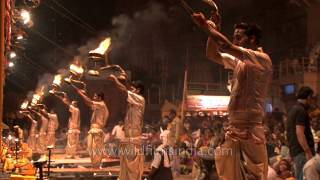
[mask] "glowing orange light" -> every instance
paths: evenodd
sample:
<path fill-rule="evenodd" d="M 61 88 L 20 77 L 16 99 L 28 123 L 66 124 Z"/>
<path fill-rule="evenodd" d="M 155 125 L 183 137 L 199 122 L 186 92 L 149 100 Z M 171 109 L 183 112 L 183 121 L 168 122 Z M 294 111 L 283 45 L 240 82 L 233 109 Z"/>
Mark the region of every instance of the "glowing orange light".
<path fill-rule="evenodd" d="M 99 47 L 93 50 L 89 51 L 89 54 L 94 53 L 103 55 L 108 49 L 110 47 L 111 43 L 111 38 L 109 37 L 105 39 L 100 43 Z"/>
<path fill-rule="evenodd" d="M 28 101 L 25 100 L 21 105 L 20 108 L 24 110 L 25 109 L 27 109 L 28 105 Z"/>
<path fill-rule="evenodd" d="M 188 109 L 193 110 L 219 110 L 226 111 L 229 103 L 230 97 L 228 96 L 214 96 L 196 95 L 191 95 L 187 97 L 187 105 Z"/>
<path fill-rule="evenodd" d="M 84 71 L 84 69 L 80 66 L 74 65 L 76 64 L 71 64 L 70 67 L 70 72 L 76 75 L 82 75 Z"/>
<path fill-rule="evenodd" d="M 53 84 L 59 86 L 61 85 L 61 81 L 62 77 L 61 75 L 57 75 L 54 77 Z"/>

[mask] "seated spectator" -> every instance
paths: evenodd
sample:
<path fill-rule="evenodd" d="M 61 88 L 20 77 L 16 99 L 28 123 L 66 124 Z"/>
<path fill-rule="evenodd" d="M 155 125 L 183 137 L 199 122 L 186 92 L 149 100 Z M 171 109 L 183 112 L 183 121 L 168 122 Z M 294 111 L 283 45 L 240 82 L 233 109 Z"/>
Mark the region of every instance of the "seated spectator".
<path fill-rule="evenodd" d="M 193 147 L 197 148 L 201 147 L 198 145 L 200 145 L 199 143 L 200 141 L 201 133 L 200 129 L 197 130 L 192 133 L 192 135 Z"/>
<path fill-rule="evenodd" d="M 183 131 L 188 134 L 191 135 L 192 131 L 191 124 L 189 121 L 189 120 L 186 119 L 183 124 Z"/>
<path fill-rule="evenodd" d="M 278 179 L 284 179 L 286 180 L 288 178 L 294 177 L 292 171 L 291 164 L 288 160 L 284 159 L 281 159 L 277 165 L 276 165 L 275 169 L 277 173 L 278 177 Z"/>
<path fill-rule="evenodd" d="M 288 159 L 290 156 L 289 148 L 288 146 L 288 142 L 285 137 L 282 137 L 281 139 L 281 143 L 279 155 L 282 157 L 280 158 Z"/>
<path fill-rule="evenodd" d="M 272 167 L 268 166 L 268 176 L 267 174 L 268 180 L 276 180 L 278 176 L 276 172 Z"/>
<path fill-rule="evenodd" d="M 165 130 L 167 129 L 170 122 L 170 120 L 168 116 L 165 116 L 162 120 L 160 124 L 160 129 L 164 131 Z"/>
<path fill-rule="evenodd" d="M 272 135 L 269 128 L 267 126 L 265 129 L 265 134 L 267 142 L 266 145 L 268 157 L 270 159 L 278 155 L 277 154 L 275 151 L 276 145 L 274 142 L 274 141 L 272 137 Z"/>
<path fill-rule="evenodd" d="M 125 138 L 125 134 L 123 129 L 124 125 L 124 123 L 121 119 L 116 126 L 115 125 L 111 133 L 112 138 L 118 141 L 119 141 Z"/>

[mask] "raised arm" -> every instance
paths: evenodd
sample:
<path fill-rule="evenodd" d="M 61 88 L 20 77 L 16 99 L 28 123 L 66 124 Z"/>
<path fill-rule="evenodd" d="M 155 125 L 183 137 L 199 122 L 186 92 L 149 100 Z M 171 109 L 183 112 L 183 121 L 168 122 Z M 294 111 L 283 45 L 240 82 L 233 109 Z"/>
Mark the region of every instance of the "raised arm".
<path fill-rule="evenodd" d="M 54 94 L 55 96 L 59 98 L 62 102 L 68 106 L 71 104 L 71 103 L 66 94 L 65 93 L 63 97 L 56 94 Z"/>
<path fill-rule="evenodd" d="M 29 110 L 30 112 L 35 114 L 40 117 L 42 116 L 41 113 L 35 110 L 30 108 Z"/>
<path fill-rule="evenodd" d="M 127 93 L 127 88 L 121 83 L 119 81 L 114 75 L 109 75 L 107 78 L 107 80 L 111 81 L 117 88 L 119 91 Z"/>
<path fill-rule="evenodd" d="M 296 125 L 296 133 L 298 141 L 303 150 L 304 150 L 307 160 L 309 160 L 313 157 L 311 149 L 310 149 L 308 144 L 307 139 L 304 133 L 305 129 L 305 127 L 301 125 Z"/>
<path fill-rule="evenodd" d="M 49 118 L 49 114 L 48 114 L 47 110 L 43 109 L 40 109 L 40 114 L 43 116 L 48 119 Z"/>
<path fill-rule="evenodd" d="M 45 116 L 43 117 L 48 118 L 48 114 L 46 110 L 42 109 L 39 110 L 39 113 L 38 111 L 33 109 L 29 109 L 30 111 L 31 112 L 35 114 L 40 117 Z"/>
<path fill-rule="evenodd" d="M 76 90 L 80 96 L 84 99 L 85 102 L 88 106 L 92 106 L 93 104 L 92 100 L 87 96 L 84 90 L 79 90 L 81 89 L 76 88 Z"/>
<path fill-rule="evenodd" d="M 66 97 L 62 98 L 61 97 L 62 102 L 68 106 L 70 106 L 71 103 L 70 100 Z"/>
<path fill-rule="evenodd" d="M 313 155 L 312 154 L 311 148 L 309 147 L 306 135 L 305 134 L 305 129 L 308 124 L 306 123 L 306 119 L 310 118 L 309 117 L 309 116 L 301 107 L 296 113 L 295 123 L 296 129 L 296 134 L 298 142 L 303 150 L 306 156 L 307 160 L 311 159 Z"/>
<path fill-rule="evenodd" d="M 208 37 L 206 49 L 206 55 L 208 59 L 212 61 L 221 65 L 223 65 L 223 59 L 219 51 L 218 52 L 219 47 L 218 46 L 211 37 Z"/>
<path fill-rule="evenodd" d="M 34 122 L 36 122 L 35 118 L 33 118 L 31 114 L 25 114 L 25 117 L 31 121 Z"/>
<path fill-rule="evenodd" d="M 85 90 L 81 89 L 80 89 L 74 85 L 72 84 L 71 83 L 72 86 L 77 92 L 84 100 L 87 105 L 91 107 L 92 105 L 93 107 L 93 102 L 86 94 Z"/>
<path fill-rule="evenodd" d="M 242 59 L 243 55 L 243 53 L 240 47 L 235 45 L 230 41 L 213 26 L 211 22 L 206 19 L 202 13 L 194 13 L 192 16 L 193 21 L 201 28 L 207 33 L 212 40 L 218 46 L 216 47 L 231 55 L 237 58 L 238 59 Z M 211 58 L 215 57 L 217 54 L 215 54 L 217 53 L 213 54 Z M 213 46 L 214 48 L 214 44 L 210 44 L 212 48 Z M 218 57 L 219 59 L 219 56 L 216 57 L 216 59 Z"/>

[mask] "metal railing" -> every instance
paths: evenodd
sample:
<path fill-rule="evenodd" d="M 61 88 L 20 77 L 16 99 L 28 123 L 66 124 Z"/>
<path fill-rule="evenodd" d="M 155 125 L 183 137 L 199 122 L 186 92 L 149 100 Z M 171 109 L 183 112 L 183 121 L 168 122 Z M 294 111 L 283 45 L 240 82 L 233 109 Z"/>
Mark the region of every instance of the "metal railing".
<path fill-rule="evenodd" d="M 179 88 L 175 86 L 175 87 L 168 89 L 163 89 L 160 87 L 155 87 L 146 89 L 146 103 L 149 104 L 153 105 L 161 103 L 165 100 L 170 100 L 168 101 L 174 102 L 181 99 L 182 95 L 182 88 L 181 91 L 176 91 L 176 88 Z M 209 95 L 227 95 L 228 93 L 227 86 L 227 82 L 223 83 L 210 83 L 192 82 L 188 82 L 187 85 L 187 95 L 194 95 L 198 94 Z"/>
<path fill-rule="evenodd" d="M 222 94 L 226 94 L 227 92 L 227 83 L 208 83 L 192 82 L 188 82 L 188 87 L 187 85 L 188 93 L 189 94 L 196 93 L 198 92 L 202 94 L 215 94 L 219 95 Z"/>
<path fill-rule="evenodd" d="M 318 62 L 314 62 L 310 63 L 310 61 L 308 58 L 304 57 L 300 58 L 298 58 L 287 60 L 281 61 L 278 65 L 274 65 L 273 76 L 274 79 L 279 79 L 289 77 L 289 76 L 302 75 L 306 72 L 320 72 L 320 65 Z"/>

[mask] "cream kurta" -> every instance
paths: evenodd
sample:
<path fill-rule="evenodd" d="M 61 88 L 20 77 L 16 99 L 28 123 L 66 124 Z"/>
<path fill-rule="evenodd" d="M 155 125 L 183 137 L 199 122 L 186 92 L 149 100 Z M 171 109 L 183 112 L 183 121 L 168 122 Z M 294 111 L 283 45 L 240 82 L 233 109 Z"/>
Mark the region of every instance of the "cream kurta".
<path fill-rule="evenodd" d="M 124 125 L 125 136 L 128 137 L 134 137 L 141 136 L 142 132 L 143 120 L 145 104 L 145 101 L 143 97 L 137 94 L 128 91 L 128 100 L 127 98 L 128 106 L 127 113 L 125 118 Z"/>
<path fill-rule="evenodd" d="M 250 176 L 254 176 L 256 179 L 263 180 L 267 180 L 268 161 L 263 127 L 262 122 L 264 114 L 264 104 L 272 74 L 272 63 L 268 55 L 262 52 L 242 48 L 243 54 L 243 59 L 238 59 L 228 54 L 222 53 L 223 61 L 226 68 L 233 70 L 232 90 L 231 91 L 229 106 L 230 125 L 227 129 L 225 142 L 215 150 L 215 156 L 217 171 L 220 179 L 232 179 L 247 180 Z"/>
<path fill-rule="evenodd" d="M 142 144 L 141 140 L 143 121 L 145 105 L 145 101 L 143 97 L 128 90 L 128 96 L 127 100 L 128 106 L 127 112 L 124 123 L 125 139 L 121 142 L 120 163 L 120 171 L 119 180 L 141 180 L 143 174 L 144 168 L 144 156 L 141 148 Z"/>
<path fill-rule="evenodd" d="M 243 57 L 241 60 L 234 57 L 228 54 L 222 53 L 223 61 L 224 65 L 226 69 L 232 69 L 233 71 L 232 87 L 231 92 L 229 106 L 228 108 L 231 121 L 233 121 L 236 119 L 241 119 L 255 123 L 261 123 L 264 113 L 265 101 L 269 88 L 272 76 L 272 63 L 270 57 L 265 53 L 248 49 L 242 48 L 243 53 Z"/>

